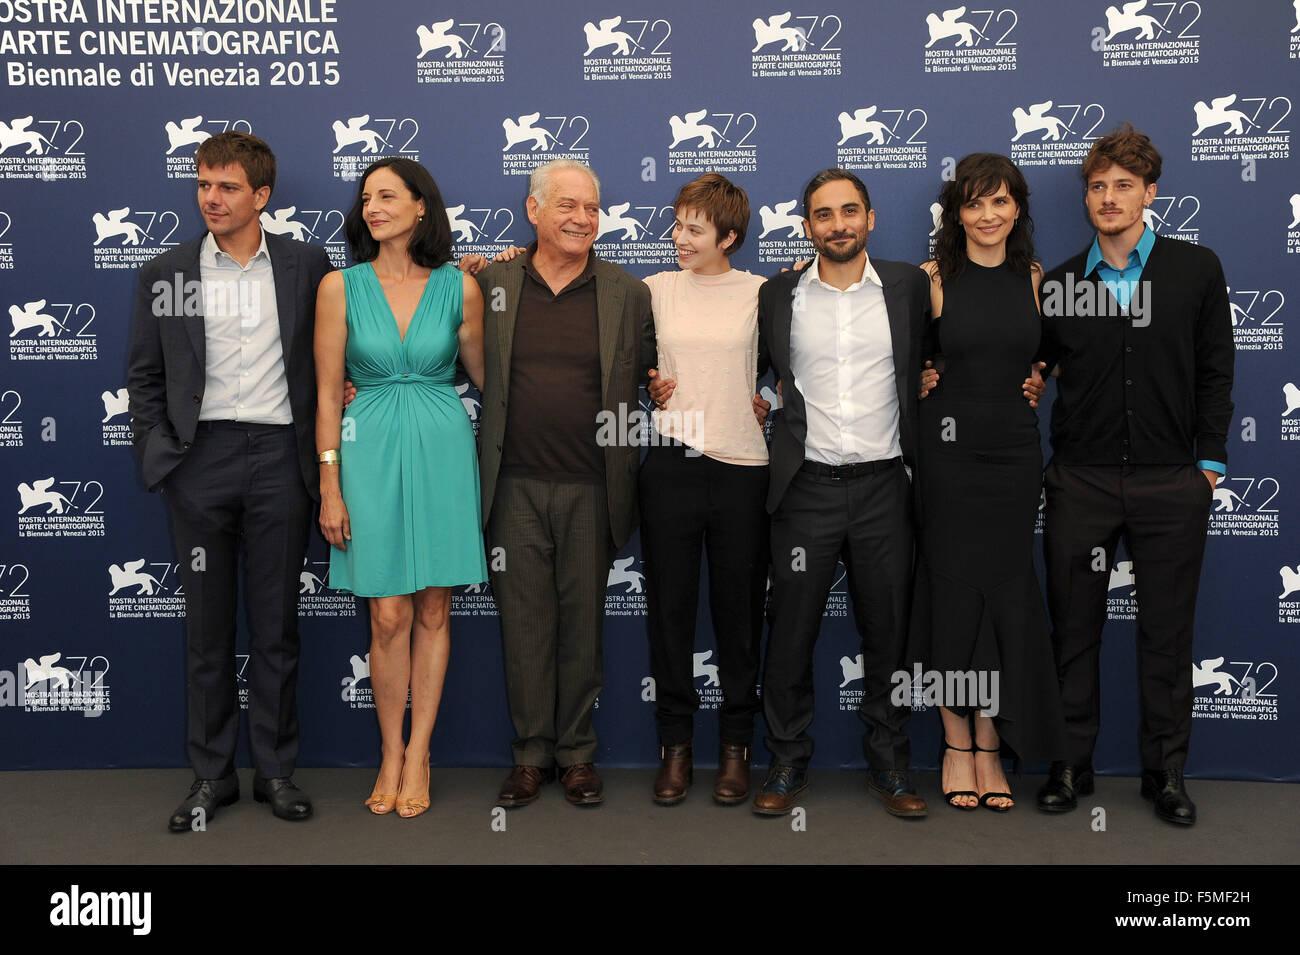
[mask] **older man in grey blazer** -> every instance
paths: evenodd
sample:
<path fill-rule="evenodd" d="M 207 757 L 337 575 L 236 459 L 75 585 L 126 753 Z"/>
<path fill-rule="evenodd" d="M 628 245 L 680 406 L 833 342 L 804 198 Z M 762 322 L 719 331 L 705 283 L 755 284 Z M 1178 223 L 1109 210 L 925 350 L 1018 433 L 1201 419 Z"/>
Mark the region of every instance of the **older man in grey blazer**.
<path fill-rule="evenodd" d="M 596 745 L 592 711 L 603 684 L 602 635 L 607 574 L 612 558 L 636 527 L 636 476 L 640 451 L 620 426 L 638 407 L 638 386 L 655 357 L 650 292 L 643 283 L 619 267 L 596 258 L 590 251 L 598 233 L 599 183 L 591 169 L 573 160 L 558 160 L 540 166 L 532 175 L 526 209 L 538 237 L 523 256 L 490 266 L 477 276 L 485 301 L 485 376 L 480 423 L 480 472 L 491 581 L 502 621 L 507 694 L 516 737 L 512 745 L 514 769 L 499 791 L 498 806 L 513 807 L 533 802 L 558 768 L 568 801 L 581 807 L 603 801 L 602 784 L 594 768 Z"/>

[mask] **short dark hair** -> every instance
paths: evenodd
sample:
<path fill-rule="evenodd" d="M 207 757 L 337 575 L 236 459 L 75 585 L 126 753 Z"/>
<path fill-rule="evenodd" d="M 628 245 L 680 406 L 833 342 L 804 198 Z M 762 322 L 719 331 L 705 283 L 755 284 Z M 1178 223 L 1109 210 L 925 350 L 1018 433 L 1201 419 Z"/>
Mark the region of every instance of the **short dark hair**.
<path fill-rule="evenodd" d="M 851 182 L 855 187 L 862 198 L 865 206 L 865 211 L 870 211 L 872 207 L 867 189 L 861 180 L 854 173 L 838 168 L 829 168 L 817 173 L 810 181 L 803 192 L 803 211 L 805 219 L 810 219 L 810 204 L 813 193 L 822 186 L 832 181 L 843 180 Z"/>
<path fill-rule="evenodd" d="M 345 231 L 353 261 L 359 263 L 373 260 L 378 254 L 378 244 L 371 235 L 364 218 L 362 198 L 367 178 L 378 169 L 389 168 L 401 179 L 413 196 L 424 201 L 425 211 L 409 241 L 408 252 L 417 266 L 436 268 L 451 260 L 452 236 L 447 211 L 439 190 L 431 174 L 419 163 L 404 157 L 390 156 L 375 160 L 360 177 L 355 201 L 345 220 Z"/>
<path fill-rule="evenodd" d="M 941 281 L 953 278 L 962 272 L 967 261 L 967 238 L 960 216 L 962 207 L 971 200 L 993 195 L 1004 185 L 1018 208 L 1019 215 L 1007 238 L 1006 261 L 1014 273 L 1029 275 L 1034 262 L 1033 235 L 1034 226 L 1029 211 L 1029 188 L 1023 175 L 1013 161 L 1003 155 L 991 153 L 975 153 L 962 158 L 956 166 L 953 178 L 944 184 L 939 199 L 942 208 L 940 228 L 935 240 L 935 255 Z"/>
<path fill-rule="evenodd" d="M 707 172 L 682 187 L 674 201 L 673 210 L 679 218 L 683 208 L 697 209 L 716 229 L 720 243 L 731 232 L 735 232 L 735 239 L 724 252 L 728 257 L 739 250 L 744 241 L 750 216 L 750 208 L 747 195 L 743 189 L 718 173 Z"/>
<path fill-rule="evenodd" d="M 273 193 L 277 170 L 275 156 L 266 142 L 258 137 L 250 134 L 232 130 L 213 135 L 199 144 L 195 154 L 196 168 L 201 165 L 213 168 L 238 165 L 242 167 L 251 187 L 255 191 L 266 185 Z"/>
<path fill-rule="evenodd" d="M 1085 185 L 1094 174 L 1114 164 L 1141 178 L 1145 187 L 1158 181 L 1162 168 L 1162 158 L 1148 136 L 1126 122 L 1119 127 L 1094 142 L 1081 167 L 1081 175 Z"/>

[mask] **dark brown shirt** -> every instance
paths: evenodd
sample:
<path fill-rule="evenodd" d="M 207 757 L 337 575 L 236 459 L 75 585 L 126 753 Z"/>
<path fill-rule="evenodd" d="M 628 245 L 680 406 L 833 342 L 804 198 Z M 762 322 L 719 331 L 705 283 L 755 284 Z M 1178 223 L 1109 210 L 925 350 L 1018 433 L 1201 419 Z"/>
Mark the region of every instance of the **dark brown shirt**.
<path fill-rule="evenodd" d="M 501 475 L 571 483 L 598 483 L 604 479 L 604 454 L 596 442 L 597 418 L 602 402 L 596 283 L 590 254 L 584 271 L 556 295 L 531 263 L 536 243 L 529 247 L 512 344 L 508 409 L 502 453 Z"/>

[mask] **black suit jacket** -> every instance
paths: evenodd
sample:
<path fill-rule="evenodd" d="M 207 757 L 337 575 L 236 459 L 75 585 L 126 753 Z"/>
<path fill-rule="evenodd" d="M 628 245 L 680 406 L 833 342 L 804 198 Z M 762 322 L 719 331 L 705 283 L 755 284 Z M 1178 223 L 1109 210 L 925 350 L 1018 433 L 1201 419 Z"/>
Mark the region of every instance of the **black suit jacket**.
<path fill-rule="evenodd" d="M 134 445 L 146 486 L 154 491 L 183 459 L 193 443 L 204 393 L 206 348 L 201 292 L 199 258 L 203 236 L 159 255 L 141 267 L 133 314 L 127 383 Z M 333 268 L 323 248 L 264 232 L 273 271 L 285 371 L 304 484 L 313 499 L 319 500 L 319 481 L 315 439 L 316 377 L 313 347 L 316 293 L 321 279 Z"/>
<path fill-rule="evenodd" d="M 767 510 L 775 513 L 791 480 L 804 461 L 807 423 L 806 400 L 795 385 L 790 369 L 790 348 L 793 294 L 803 272 L 784 272 L 768 280 L 760 289 L 758 311 L 760 351 L 765 353 L 782 387 L 783 410 L 774 420 L 770 448 L 770 475 Z M 872 259 L 871 263 L 882 281 L 891 334 L 899 405 L 900 443 L 905 463 L 915 466 L 917 400 L 923 341 L 930 311 L 929 278 L 921 269 L 906 263 Z"/>

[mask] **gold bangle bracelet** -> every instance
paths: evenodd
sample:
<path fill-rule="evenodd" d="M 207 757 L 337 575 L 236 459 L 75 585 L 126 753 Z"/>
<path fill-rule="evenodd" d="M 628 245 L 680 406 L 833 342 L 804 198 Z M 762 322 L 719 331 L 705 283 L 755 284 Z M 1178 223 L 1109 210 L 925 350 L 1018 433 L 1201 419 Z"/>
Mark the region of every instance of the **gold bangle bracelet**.
<path fill-rule="evenodd" d="M 336 465 L 340 465 L 340 456 L 339 451 L 334 449 L 319 452 L 318 459 L 321 464 Z"/>

